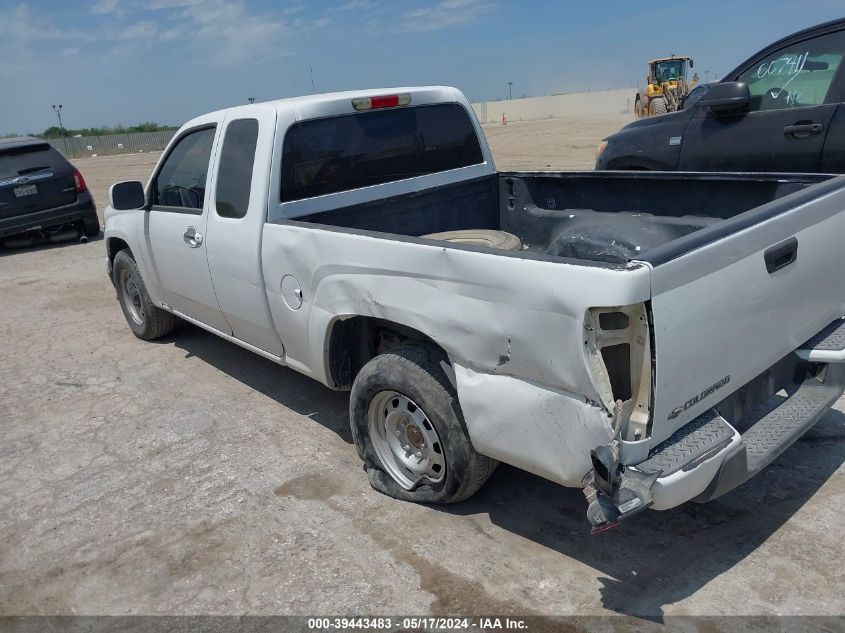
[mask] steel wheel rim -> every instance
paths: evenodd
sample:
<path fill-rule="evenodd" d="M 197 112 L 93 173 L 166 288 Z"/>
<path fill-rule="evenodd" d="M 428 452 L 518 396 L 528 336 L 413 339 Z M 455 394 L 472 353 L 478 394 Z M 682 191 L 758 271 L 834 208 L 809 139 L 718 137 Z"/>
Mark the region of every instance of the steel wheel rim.
<path fill-rule="evenodd" d="M 368 431 L 374 450 L 385 470 L 403 489 L 412 490 L 422 483 L 437 483 L 443 480 L 446 474 L 446 462 L 442 444 L 435 428 L 424 411 L 409 398 L 395 391 L 383 391 L 376 394 L 371 401 L 368 411 Z"/>
<path fill-rule="evenodd" d="M 133 322 L 140 326 L 144 324 L 145 315 L 140 288 L 132 273 L 126 269 L 120 270 L 120 286 L 124 304 Z"/>

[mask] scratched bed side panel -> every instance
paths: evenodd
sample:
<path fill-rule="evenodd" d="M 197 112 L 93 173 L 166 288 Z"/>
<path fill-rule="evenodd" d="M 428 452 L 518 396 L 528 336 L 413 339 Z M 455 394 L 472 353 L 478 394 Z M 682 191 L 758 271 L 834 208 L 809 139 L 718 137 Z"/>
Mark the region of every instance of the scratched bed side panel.
<path fill-rule="evenodd" d="M 324 382 L 328 383 L 324 359 L 327 333 L 335 319 L 354 315 L 371 316 L 390 320 L 423 332 L 443 347 L 452 358 L 479 372 L 515 376 L 560 388 L 598 400 L 584 361 L 582 331 L 585 312 L 591 306 L 625 305 L 648 300 L 650 287 L 649 269 L 643 266 L 624 270 L 533 260 L 288 224 L 265 224 L 262 259 L 272 317 L 281 333 L 296 333 L 284 341 L 287 363 Z M 281 279 L 292 274 L 302 289 L 302 307 L 293 311 L 281 297 Z"/>

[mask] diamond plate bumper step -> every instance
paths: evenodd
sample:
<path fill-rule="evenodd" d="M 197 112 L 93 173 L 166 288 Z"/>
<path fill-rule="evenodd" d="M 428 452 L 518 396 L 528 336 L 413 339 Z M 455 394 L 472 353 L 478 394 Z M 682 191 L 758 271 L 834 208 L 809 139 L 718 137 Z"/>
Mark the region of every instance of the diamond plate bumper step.
<path fill-rule="evenodd" d="M 681 470 L 690 470 L 709 457 L 711 457 L 730 444 L 736 432 L 715 410 L 711 409 L 679 429 L 671 436 L 652 450 L 647 460 L 637 465 L 636 469 L 646 473 L 659 473 L 662 478 Z"/>
<path fill-rule="evenodd" d="M 828 368 L 828 376 L 824 383 L 814 378 L 807 379 L 788 397 L 772 396 L 783 400 L 778 406 L 771 410 L 771 400 L 764 403 L 749 417 L 756 422 L 742 434 L 741 450 L 733 452 L 725 461 L 709 486 L 695 501 L 702 502 L 717 498 L 756 475 L 785 451 L 823 417 L 842 394 L 843 365 L 833 365 Z"/>
<path fill-rule="evenodd" d="M 830 324 L 813 337 L 804 343 L 796 352 L 802 359 L 814 362 L 845 362 L 845 318 L 840 318 Z"/>

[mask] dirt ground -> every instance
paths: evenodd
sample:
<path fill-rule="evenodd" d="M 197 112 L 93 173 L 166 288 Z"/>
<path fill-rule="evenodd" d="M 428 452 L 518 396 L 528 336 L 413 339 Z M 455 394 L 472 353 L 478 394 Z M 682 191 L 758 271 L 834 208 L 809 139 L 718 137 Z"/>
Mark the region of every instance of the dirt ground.
<path fill-rule="evenodd" d="M 643 514 L 616 530 L 590 537 L 581 493 L 503 465 L 474 499 L 456 506 L 416 506 L 383 497 L 370 489 L 351 441 L 347 413 L 348 397 L 188 325 L 156 344 L 132 337 L 105 274 L 104 244 L 96 242 L 0 252 L 0 614 L 558 614 L 632 614 L 654 620 L 666 614 L 842 614 L 845 597 L 841 519 L 845 498 L 845 401 L 756 479 L 714 503 Z M 597 141 L 623 124 L 623 119 L 533 121 L 486 127 L 500 169 L 591 168 Z M 102 209 L 109 183 L 128 178 L 147 179 L 155 154 L 76 160 Z"/>

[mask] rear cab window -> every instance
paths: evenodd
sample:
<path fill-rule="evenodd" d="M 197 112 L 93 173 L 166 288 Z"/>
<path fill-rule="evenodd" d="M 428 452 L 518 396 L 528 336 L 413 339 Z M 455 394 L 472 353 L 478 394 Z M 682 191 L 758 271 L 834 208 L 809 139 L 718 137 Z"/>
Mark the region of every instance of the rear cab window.
<path fill-rule="evenodd" d="M 303 121 L 293 124 L 287 132 L 283 145 L 280 202 L 289 202 L 480 164 L 484 159 L 475 128 L 467 110 L 456 102 L 430 105 L 393 108 Z"/>

